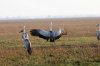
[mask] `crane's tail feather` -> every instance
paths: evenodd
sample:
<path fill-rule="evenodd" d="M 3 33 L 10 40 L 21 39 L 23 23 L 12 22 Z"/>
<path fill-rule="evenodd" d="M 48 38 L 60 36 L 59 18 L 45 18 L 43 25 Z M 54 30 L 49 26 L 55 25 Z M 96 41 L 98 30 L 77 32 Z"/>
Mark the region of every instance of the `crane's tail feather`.
<path fill-rule="evenodd" d="M 29 55 L 33 54 L 32 53 L 32 49 L 31 48 L 27 50 Z"/>

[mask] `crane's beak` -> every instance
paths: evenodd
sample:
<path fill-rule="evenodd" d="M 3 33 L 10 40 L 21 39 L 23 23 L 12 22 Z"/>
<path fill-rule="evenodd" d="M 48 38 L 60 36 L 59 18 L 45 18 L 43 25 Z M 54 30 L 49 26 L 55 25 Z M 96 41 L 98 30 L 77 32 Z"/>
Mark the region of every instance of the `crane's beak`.
<path fill-rule="evenodd" d="M 97 24 L 96 27 L 100 26 L 100 24 Z"/>
<path fill-rule="evenodd" d="M 19 33 L 23 32 L 23 31 L 22 29 Z"/>

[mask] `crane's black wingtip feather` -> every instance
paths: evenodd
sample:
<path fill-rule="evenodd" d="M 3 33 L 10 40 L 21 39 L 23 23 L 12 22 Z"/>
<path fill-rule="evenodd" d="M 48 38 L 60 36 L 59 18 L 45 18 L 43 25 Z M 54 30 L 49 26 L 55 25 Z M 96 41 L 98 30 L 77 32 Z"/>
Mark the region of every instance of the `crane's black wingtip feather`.
<path fill-rule="evenodd" d="M 27 50 L 29 55 L 33 54 L 32 53 L 32 49 L 31 48 Z"/>
<path fill-rule="evenodd" d="M 38 29 L 31 29 L 30 32 L 31 35 L 34 36 L 39 36 L 40 35 L 38 31 L 40 30 Z"/>

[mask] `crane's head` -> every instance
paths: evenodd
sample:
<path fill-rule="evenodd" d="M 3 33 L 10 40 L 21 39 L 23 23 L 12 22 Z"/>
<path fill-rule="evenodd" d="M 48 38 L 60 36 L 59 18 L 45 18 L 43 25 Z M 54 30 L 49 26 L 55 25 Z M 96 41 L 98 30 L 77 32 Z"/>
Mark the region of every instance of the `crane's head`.
<path fill-rule="evenodd" d="M 100 24 L 97 24 L 96 27 L 99 27 L 100 25 Z"/>
<path fill-rule="evenodd" d="M 19 33 L 23 32 L 23 31 L 22 29 Z"/>
<path fill-rule="evenodd" d="M 98 27 L 99 32 L 100 30 L 100 24 L 97 24 L 96 27 Z"/>
<path fill-rule="evenodd" d="M 67 35 L 67 33 L 68 35 L 67 30 L 63 29 L 59 29 L 61 30 L 61 34 L 63 35 Z"/>
<path fill-rule="evenodd" d="M 24 28 L 18 33 L 25 32 L 25 25 Z"/>
<path fill-rule="evenodd" d="M 64 29 L 60 29 L 62 35 L 65 31 L 64 30 Z"/>

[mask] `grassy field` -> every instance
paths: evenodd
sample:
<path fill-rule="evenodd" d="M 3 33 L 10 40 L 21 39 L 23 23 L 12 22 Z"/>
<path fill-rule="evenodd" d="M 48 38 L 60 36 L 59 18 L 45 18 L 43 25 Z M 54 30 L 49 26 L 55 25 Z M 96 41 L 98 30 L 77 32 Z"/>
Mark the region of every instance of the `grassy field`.
<path fill-rule="evenodd" d="M 0 66 L 100 66 L 100 42 L 98 42 L 96 36 L 96 31 L 99 29 L 95 26 L 100 22 L 100 19 L 98 18 L 81 18 L 67 19 L 63 18 L 65 19 L 42 19 L 18 20 L 1 20 L 0 23 Z M 60 28 L 65 30 L 65 33 L 67 33 L 67 35 L 64 35 L 54 43 L 47 42 L 47 41 L 40 38 L 31 36 L 29 32 L 32 29 L 39 28 L 47 30 L 49 30 L 50 25 L 50 21 L 54 22 L 53 23 L 53 29 L 56 30 Z M 24 24 L 26 26 L 30 39 L 30 40 L 32 44 L 32 51 L 33 51 L 31 56 L 28 56 L 24 47 L 24 45 L 21 38 L 21 34 L 18 32 L 23 28 Z"/>

